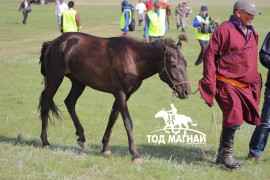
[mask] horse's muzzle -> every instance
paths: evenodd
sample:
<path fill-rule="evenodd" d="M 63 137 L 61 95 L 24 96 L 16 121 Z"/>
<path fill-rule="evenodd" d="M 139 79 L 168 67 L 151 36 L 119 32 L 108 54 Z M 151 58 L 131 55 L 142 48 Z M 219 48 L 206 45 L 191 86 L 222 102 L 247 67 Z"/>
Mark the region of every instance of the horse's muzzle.
<path fill-rule="evenodd" d="M 187 84 L 183 84 L 179 86 L 177 86 L 175 91 L 177 95 L 176 94 L 177 98 L 183 99 L 187 99 L 191 93 L 191 88 L 189 83 L 185 83 Z"/>

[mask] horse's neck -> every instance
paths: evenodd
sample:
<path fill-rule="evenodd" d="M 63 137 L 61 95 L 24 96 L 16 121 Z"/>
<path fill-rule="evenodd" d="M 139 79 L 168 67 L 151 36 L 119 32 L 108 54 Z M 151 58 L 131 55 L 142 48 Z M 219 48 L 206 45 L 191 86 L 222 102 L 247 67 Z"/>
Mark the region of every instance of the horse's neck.
<path fill-rule="evenodd" d="M 148 78 L 154 75 L 160 71 L 160 68 L 158 67 L 162 66 L 163 62 L 163 58 L 164 56 L 160 48 L 155 48 L 151 47 L 144 50 L 144 53 L 140 53 L 140 58 L 142 62 L 141 62 L 139 66 L 141 66 L 140 69 L 143 70 L 144 77 L 142 78 L 144 79 Z"/>

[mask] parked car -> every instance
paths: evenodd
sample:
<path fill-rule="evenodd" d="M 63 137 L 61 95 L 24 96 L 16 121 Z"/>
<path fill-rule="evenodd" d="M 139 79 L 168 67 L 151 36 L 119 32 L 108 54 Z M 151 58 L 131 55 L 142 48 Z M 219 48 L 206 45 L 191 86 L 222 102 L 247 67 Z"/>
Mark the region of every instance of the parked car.
<path fill-rule="evenodd" d="M 51 3 L 55 3 L 56 0 L 30 0 L 30 3 L 43 4 Z"/>

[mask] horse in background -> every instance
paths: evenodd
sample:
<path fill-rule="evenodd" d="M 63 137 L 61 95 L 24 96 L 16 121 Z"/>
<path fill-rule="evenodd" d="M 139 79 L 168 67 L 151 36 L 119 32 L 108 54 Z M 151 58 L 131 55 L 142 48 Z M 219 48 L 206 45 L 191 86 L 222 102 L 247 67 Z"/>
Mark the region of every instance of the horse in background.
<path fill-rule="evenodd" d="M 142 161 L 135 144 L 132 131 L 133 129 L 132 120 L 129 113 L 127 102 L 130 97 L 140 86 L 144 80 L 158 73 L 161 80 L 166 83 L 177 95 L 178 98 L 185 99 L 189 97 L 191 90 L 186 70 L 187 64 L 179 48 L 172 39 L 168 38 L 157 40 L 149 43 L 140 41 L 127 37 L 122 37 L 102 38 L 78 32 L 71 32 L 62 35 L 50 42 L 43 43 L 40 59 L 41 68 L 41 72 L 44 77 L 44 89 L 41 94 L 39 105 L 40 115 L 42 122 L 41 140 L 44 148 L 50 146 L 47 137 L 47 124 L 50 117 L 49 112 L 56 117 L 60 118 L 58 109 L 53 100 L 53 98 L 62 82 L 65 77 L 69 78 L 72 84 L 71 90 L 64 101 L 76 129 L 77 141 L 81 147 L 85 147 L 86 141 L 83 128 L 76 113 L 75 109 L 77 101 L 83 92 L 86 86 L 88 86 L 96 90 L 112 94 L 115 98 L 104 135 L 102 141 L 103 145 L 102 154 L 110 154 L 109 142 L 113 127 L 120 113 L 123 119 L 128 138 L 129 148 L 134 163 L 141 163 Z M 184 41 L 188 40 L 184 34 L 181 39 Z"/>

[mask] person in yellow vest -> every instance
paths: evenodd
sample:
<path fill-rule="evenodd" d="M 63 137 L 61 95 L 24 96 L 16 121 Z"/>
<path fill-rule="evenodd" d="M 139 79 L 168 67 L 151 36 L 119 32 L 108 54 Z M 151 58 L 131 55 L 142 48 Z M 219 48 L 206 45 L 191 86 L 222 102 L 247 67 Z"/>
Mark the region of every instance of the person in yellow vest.
<path fill-rule="evenodd" d="M 208 31 L 207 28 L 211 21 L 211 19 L 208 15 L 208 10 L 207 6 L 201 6 L 201 11 L 199 15 L 197 15 L 193 21 L 193 27 L 195 27 L 195 34 L 196 38 L 199 42 L 201 47 L 201 51 L 195 63 L 196 67 L 197 66 L 201 64 L 203 60 L 203 56 L 206 49 L 208 45 L 211 35 Z"/>
<path fill-rule="evenodd" d="M 144 36 L 143 34 L 144 39 L 142 40 L 147 41 L 148 36 L 150 42 L 156 39 L 161 38 L 164 36 L 165 36 L 166 28 L 166 13 L 165 9 L 161 9 L 162 3 L 161 1 L 157 0 L 154 3 L 154 9 L 152 9 L 147 12 L 144 30 Z"/>
<path fill-rule="evenodd" d="M 129 30 L 129 25 L 131 24 L 133 13 L 132 15 L 133 7 L 127 2 L 129 1 L 124 0 L 121 5 L 122 5 L 122 13 L 120 23 L 121 34 L 124 35 L 126 35 L 127 34 Z"/>
<path fill-rule="evenodd" d="M 82 28 L 81 23 L 80 17 L 79 13 L 75 10 L 73 9 L 74 5 L 74 3 L 73 1 L 69 1 L 68 4 L 69 9 L 63 12 L 62 17 L 62 21 L 61 25 L 62 27 L 62 31 L 60 31 L 64 33 L 69 32 L 77 32 Z"/>

